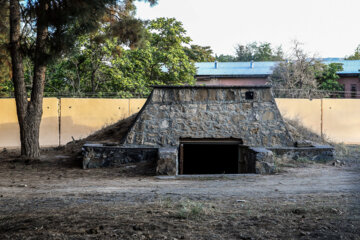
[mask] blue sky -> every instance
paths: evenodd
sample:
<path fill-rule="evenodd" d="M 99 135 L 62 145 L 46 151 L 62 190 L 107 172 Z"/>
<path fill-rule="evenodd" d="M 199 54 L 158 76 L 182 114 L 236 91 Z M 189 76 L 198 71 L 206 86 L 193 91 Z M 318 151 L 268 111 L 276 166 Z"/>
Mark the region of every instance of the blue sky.
<path fill-rule="evenodd" d="M 282 45 L 286 52 L 294 39 L 304 43 L 303 47 L 306 51 L 319 57 L 342 57 L 352 54 L 360 41 L 360 31 L 358 30 L 360 22 L 360 0 L 159 0 L 159 4 L 153 7 L 141 2 L 137 3 L 137 17 L 145 19 L 153 19 L 159 17 L 173 17 L 182 22 L 194 44 L 210 46 L 216 54 L 234 54 L 234 48 L 238 43 L 245 44 L 255 41 L 262 42 L 269 42 L 275 46 Z"/>

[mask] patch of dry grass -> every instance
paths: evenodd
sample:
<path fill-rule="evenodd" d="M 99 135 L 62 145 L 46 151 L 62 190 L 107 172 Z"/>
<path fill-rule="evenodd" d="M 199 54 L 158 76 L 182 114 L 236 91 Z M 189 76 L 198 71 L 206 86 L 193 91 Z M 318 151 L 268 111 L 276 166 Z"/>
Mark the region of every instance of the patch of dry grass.
<path fill-rule="evenodd" d="M 77 154 L 77 153 L 81 152 L 81 148 L 86 142 L 109 143 L 119 144 L 124 138 L 127 132 L 134 122 L 136 118 L 137 114 L 135 114 L 127 118 L 119 121 L 111 125 L 105 127 L 99 130 L 94 133 L 83 139 L 78 140 L 70 142 L 65 146 L 65 151 L 69 153 L 73 153 Z"/>
<path fill-rule="evenodd" d="M 312 131 L 301 124 L 300 121 L 294 120 L 285 119 L 285 123 L 287 124 L 288 128 L 295 141 L 301 142 L 307 140 L 312 142 L 316 144 L 321 144 L 333 146 L 335 150 L 335 159 L 343 161 L 349 163 L 360 163 L 360 145 L 347 145 L 343 143 L 336 143 L 330 140 L 325 136 L 322 137 Z M 284 159 L 277 159 L 280 166 L 284 166 L 293 167 L 297 166 L 299 164 L 303 164 L 310 163 L 309 159 L 300 159 L 296 161 Z"/>
<path fill-rule="evenodd" d="M 290 133 L 293 137 L 295 141 L 302 142 L 306 140 L 309 141 L 316 143 L 325 144 L 330 144 L 330 142 L 325 138 L 323 138 L 309 129 L 302 125 L 300 121 L 296 120 L 284 119 Z"/>

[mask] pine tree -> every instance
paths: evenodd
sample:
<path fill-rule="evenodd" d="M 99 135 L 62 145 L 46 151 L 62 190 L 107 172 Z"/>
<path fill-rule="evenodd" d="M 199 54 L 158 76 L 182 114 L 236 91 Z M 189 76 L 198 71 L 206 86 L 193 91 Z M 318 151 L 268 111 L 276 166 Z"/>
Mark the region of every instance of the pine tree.
<path fill-rule="evenodd" d="M 107 15 L 114 23 L 114 34 L 120 34 L 123 39 L 128 38 L 130 43 L 137 41 L 136 32 L 126 27 L 130 24 L 139 23 L 133 19 L 133 13 L 135 9 L 134 0 L 123 0 L 119 1 L 113 0 L 35 0 L 24 2 L 17 0 L 10 0 L 10 48 L 12 63 L 13 80 L 19 126 L 20 126 L 21 155 L 30 159 L 35 159 L 40 156 L 39 135 L 40 124 L 42 115 L 42 108 L 45 80 L 45 73 L 49 62 L 59 57 L 73 46 L 77 36 L 90 32 L 98 28 L 101 23 L 100 19 Z M 31 60 L 33 67 L 32 87 L 29 102 L 25 86 L 23 61 L 26 56 Z M 157 0 L 148 0 L 151 4 L 155 4 Z M 25 29 L 22 33 L 20 29 Z M 20 28 L 21 22 L 23 26 Z"/>

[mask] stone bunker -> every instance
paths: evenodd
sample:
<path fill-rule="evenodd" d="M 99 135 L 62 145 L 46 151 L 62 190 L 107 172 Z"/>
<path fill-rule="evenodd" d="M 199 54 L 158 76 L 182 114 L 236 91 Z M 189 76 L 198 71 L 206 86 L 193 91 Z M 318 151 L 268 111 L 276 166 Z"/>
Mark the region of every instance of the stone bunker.
<path fill-rule="evenodd" d="M 272 173 L 275 169 L 273 154 L 288 154 L 299 157 L 309 157 L 315 159 L 333 158 L 333 149 L 328 146 L 309 146 L 295 149 L 292 137 L 287 129 L 273 98 L 270 86 L 156 86 L 149 97 L 119 146 L 108 146 L 101 144 L 84 144 L 83 149 L 84 158 L 83 163 L 84 168 L 89 168 L 103 166 L 120 166 L 127 163 L 147 161 L 156 162 L 156 173 L 161 175 L 194 174 L 218 174 L 257 173 Z"/>

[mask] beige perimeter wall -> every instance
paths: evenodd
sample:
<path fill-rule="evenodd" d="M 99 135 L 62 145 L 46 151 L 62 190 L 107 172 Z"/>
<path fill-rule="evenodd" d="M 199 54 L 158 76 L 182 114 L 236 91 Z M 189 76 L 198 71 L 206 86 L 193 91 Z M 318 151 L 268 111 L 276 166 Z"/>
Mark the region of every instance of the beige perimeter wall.
<path fill-rule="evenodd" d="M 276 99 L 276 102 L 279 109 L 283 118 L 298 121 L 302 123 L 306 127 L 321 136 L 321 99 L 307 100 L 309 99 Z"/>
<path fill-rule="evenodd" d="M 320 135 L 322 134 L 327 139 L 336 142 L 340 142 L 348 144 L 360 144 L 360 99 L 316 99 L 312 100 L 304 99 L 275 99 L 283 118 L 287 119 L 296 120 L 303 124 L 307 128 Z"/>
<path fill-rule="evenodd" d="M 327 137 L 331 140 L 338 142 L 342 142 L 350 144 L 360 144 L 360 99 L 343 99 L 339 100 L 335 99 L 323 99 L 323 131 L 326 137 Z"/>
<path fill-rule="evenodd" d="M 96 131 L 106 126 L 131 115 L 139 111 L 147 99 L 106 99 L 54 98 L 45 98 L 43 108 L 43 117 L 40 130 L 40 144 L 43 146 L 56 146 L 63 145 L 70 141 L 83 138 Z M 306 127 L 318 134 L 322 134 L 331 140 L 338 142 L 343 142 L 349 144 L 360 144 L 360 99 L 317 99 L 313 100 L 303 99 L 276 99 L 276 102 L 283 117 L 299 121 Z M 7 147 L 11 148 L 20 146 L 19 131 L 17 120 L 15 103 L 14 99 L 0 99 L 0 147 Z"/>
<path fill-rule="evenodd" d="M 85 137 L 94 132 L 129 116 L 139 111 L 147 99 L 86 99 L 66 98 L 62 98 L 60 107 L 61 111 L 60 124 L 60 144 L 63 145 L 67 143 L 73 139 L 77 140 Z"/>
<path fill-rule="evenodd" d="M 17 120 L 16 107 L 14 99 L 0 99 L 0 147 L 19 147 L 20 143 L 19 128 Z M 55 98 L 45 98 L 43 102 L 43 115 L 40 127 L 40 146 L 59 146 L 59 99 Z"/>

